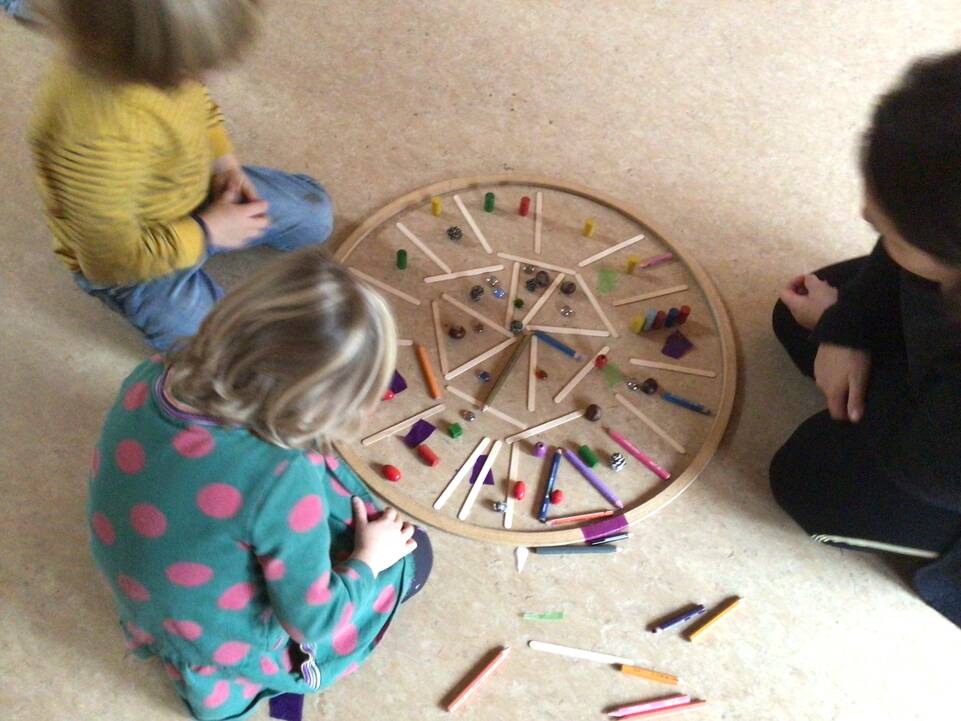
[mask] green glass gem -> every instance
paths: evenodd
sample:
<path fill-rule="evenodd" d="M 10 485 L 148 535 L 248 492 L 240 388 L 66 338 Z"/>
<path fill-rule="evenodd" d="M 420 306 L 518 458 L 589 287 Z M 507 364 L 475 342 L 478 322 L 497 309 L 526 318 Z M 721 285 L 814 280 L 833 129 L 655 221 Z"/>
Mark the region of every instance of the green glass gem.
<path fill-rule="evenodd" d="M 525 304 L 524 300 L 521 298 L 515 298 L 513 302 L 514 307 L 518 309 L 523 308 Z"/>
<path fill-rule="evenodd" d="M 485 194 L 484 203 L 484 210 L 489 213 L 494 212 L 495 202 L 495 195 L 492 191 Z"/>
<path fill-rule="evenodd" d="M 407 255 L 407 251 L 403 249 L 398 249 L 396 255 L 396 262 L 397 268 L 402 270 L 407 268 L 407 263 L 408 259 Z"/>

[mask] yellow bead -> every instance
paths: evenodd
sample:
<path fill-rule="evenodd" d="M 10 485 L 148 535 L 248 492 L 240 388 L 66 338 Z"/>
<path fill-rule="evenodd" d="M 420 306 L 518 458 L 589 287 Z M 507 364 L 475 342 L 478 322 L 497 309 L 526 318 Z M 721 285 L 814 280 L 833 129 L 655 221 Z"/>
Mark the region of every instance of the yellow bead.
<path fill-rule="evenodd" d="M 592 218 L 588 218 L 584 226 L 583 235 L 586 237 L 592 237 L 594 233 L 595 227 L 595 220 Z"/>
<path fill-rule="evenodd" d="M 442 211 L 442 199 L 439 197 L 433 197 L 431 201 L 431 211 L 434 216 L 440 216 Z"/>
<path fill-rule="evenodd" d="M 627 263 L 627 268 L 626 270 L 627 274 L 633 274 L 639 262 L 639 258 L 635 256 L 629 256 Z"/>
<path fill-rule="evenodd" d="M 646 316 L 642 314 L 634 317 L 631 322 L 631 328 L 632 332 L 638 334 L 642 332 L 645 322 Z"/>

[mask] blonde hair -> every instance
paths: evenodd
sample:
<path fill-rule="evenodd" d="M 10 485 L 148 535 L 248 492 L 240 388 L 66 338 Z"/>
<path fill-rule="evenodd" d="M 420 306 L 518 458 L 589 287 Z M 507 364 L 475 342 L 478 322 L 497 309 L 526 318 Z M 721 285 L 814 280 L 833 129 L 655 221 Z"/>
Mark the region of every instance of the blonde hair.
<path fill-rule="evenodd" d="M 175 399 L 227 424 L 243 426 L 266 441 L 287 448 L 327 450 L 333 441 L 353 439 L 384 393 L 395 368 L 397 335 L 393 315 L 384 299 L 313 247 L 285 255 L 228 293 L 212 310 L 196 335 L 168 356 L 168 389 Z"/>
<path fill-rule="evenodd" d="M 105 76 L 123 82 L 142 82 L 165 88 L 175 86 L 187 79 L 198 79 L 202 73 L 236 59 L 254 37 L 260 14 L 258 0 L 43 0 L 44 13 L 63 34 L 80 64 Z"/>

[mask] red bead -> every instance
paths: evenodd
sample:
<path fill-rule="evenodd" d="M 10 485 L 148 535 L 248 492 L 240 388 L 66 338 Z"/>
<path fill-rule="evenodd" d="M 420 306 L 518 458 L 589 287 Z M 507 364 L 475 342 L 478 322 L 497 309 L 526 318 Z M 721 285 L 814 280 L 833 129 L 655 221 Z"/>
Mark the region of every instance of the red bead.
<path fill-rule="evenodd" d="M 682 305 L 679 310 L 679 313 L 676 321 L 676 325 L 682 325 L 687 319 L 691 312 L 691 308 L 687 305 Z"/>
<path fill-rule="evenodd" d="M 519 214 L 525 217 L 528 215 L 530 206 L 530 199 L 527 195 L 521 198 L 519 209 Z"/>
<path fill-rule="evenodd" d="M 401 478 L 401 474 L 398 468 L 392 465 L 387 465 L 385 464 L 382 468 L 382 472 L 386 479 L 393 482 L 398 482 Z"/>
<path fill-rule="evenodd" d="M 422 444 L 417 447 L 417 451 L 423 461 L 432 467 L 440 464 L 440 459 L 426 444 Z"/>
<path fill-rule="evenodd" d="M 667 315 L 665 311 L 658 311 L 654 321 L 650 329 L 656 330 L 661 329 L 664 325 L 665 320 Z"/>
<path fill-rule="evenodd" d="M 540 380 L 545 380 L 548 376 L 547 372 L 539 368 L 535 369 L 535 377 Z"/>
<path fill-rule="evenodd" d="M 516 481 L 513 490 L 513 498 L 519 501 L 524 499 L 526 495 L 527 490 L 526 483 L 522 481 Z"/>
<path fill-rule="evenodd" d="M 395 393 L 392 390 L 388 389 L 382 398 L 382 400 L 387 401 L 391 400 L 395 397 Z"/>
<path fill-rule="evenodd" d="M 550 503 L 554 505 L 558 505 L 562 503 L 564 499 L 564 492 L 560 489 L 554 489 L 550 495 Z"/>
<path fill-rule="evenodd" d="M 602 369 L 608 364 L 608 360 L 607 356 L 602 354 L 603 355 L 598 355 L 595 359 L 595 366 L 600 369 Z"/>

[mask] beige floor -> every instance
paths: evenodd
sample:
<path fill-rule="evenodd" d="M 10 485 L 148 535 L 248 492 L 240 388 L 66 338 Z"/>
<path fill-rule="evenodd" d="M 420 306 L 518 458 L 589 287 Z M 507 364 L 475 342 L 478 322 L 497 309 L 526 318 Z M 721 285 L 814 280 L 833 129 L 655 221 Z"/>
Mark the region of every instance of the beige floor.
<path fill-rule="evenodd" d="M 339 239 L 367 214 L 403 191 L 446 177 L 506 170 L 531 171 L 582 182 L 633 203 L 663 232 L 694 251 L 719 284 L 736 322 L 744 367 L 739 406 L 726 445 L 695 486 L 675 504 L 639 527 L 627 553 L 610 562 L 533 559 L 524 575 L 514 575 L 509 550 L 436 535 L 436 572 L 427 593 L 406 611 L 365 670 L 308 704 L 307 719 L 442 719 L 438 702 L 481 654 L 501 642 L 520 647 L 506 670 L 461 715 L 475 719 L 597 718 L 605 705 L 657 695 L 667 690 L 596 667 L 536 655 L 521 647 L 530 636 L 633 655 L 684 677 L 691 692 L 712 703 L 698 718 L 746 721 L 904 721 L 952 717 L 955 712 L 961 633 L 927 607 L 878 559 L 813 545 L 774 505 L 765 482 L 768 457 L 797 423 L 821 405 L 813 388 L 794 374 L 769 332 L 768 313 L 775 291 L 787 275 L 866 250 L 873 238 L 859 218 L 855 148 L 872 100 L 915 55 L 960 45 L 958 4 L 945 0 L 911 3 L 892 0 L 653 2 L 507 0 L 385 3 L 279 0 L 270 4 L 267 33 L 244 66 L 213 83 L 245 160 L 313 173 L 324 181 L 338 203 Z M 23 135 L 34 91 L 50 48 L 45 41 L 4 20 L 0 34 L 5 70 L 0 76 L 0 271 L 2 279 L 0 579 L 0 719 L 154 720 L 184 717 L 157 668 L 124 658 L 108 595 L 90 566 L 83 517 L 85 469 L 99 423 L 119 381 L 146 351 L 121 321 L 78 292 L 52 257 L 32 181 Z M 746 607 L 701 646 L 643 632 L 645 621 L 688 600 L 716 601 L 731 592 L 746 596 Z M 520 610 L 564 608 L 570 620 L 544 627 L 518 621 Z M 227 282 L 247 273 L 264 255 L 245 255 L 216 264 Z"/>

